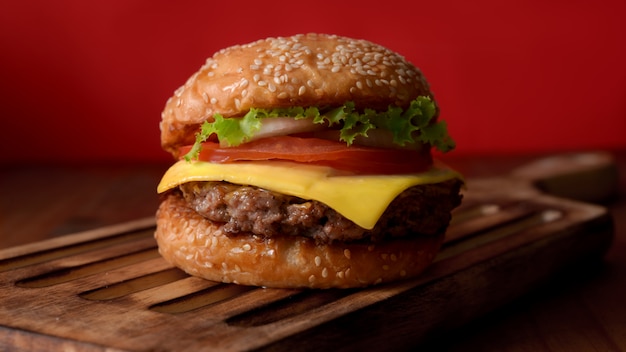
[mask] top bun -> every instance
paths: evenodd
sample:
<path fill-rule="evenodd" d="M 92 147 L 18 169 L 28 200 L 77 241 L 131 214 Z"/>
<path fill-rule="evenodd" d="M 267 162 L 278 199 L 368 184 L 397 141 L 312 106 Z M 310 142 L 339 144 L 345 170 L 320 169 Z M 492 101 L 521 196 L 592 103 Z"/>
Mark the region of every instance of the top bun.
<path fill-rule="evenodd" d="M 432 96 L 428 84 L 421 71 L 398 54 L 372 42 L 325 34 L 307 34 L 288 37 L 268 38 L 244 45 L 238 45 L 223 49 L 215 54 L 167 101 L 160 123 L 162 148 L 178 157 L 178 147 L 193 143 L 200 124 L 207 120 L 212 122 L 215 112 L 227 117 L 243 116 L 251 108 L 268 108 L 298 106 L 339 106 L 350 100 L 355 103 L 356 108 L 386 109 L 389 105 L 406 106 L 419 95 Z"/>

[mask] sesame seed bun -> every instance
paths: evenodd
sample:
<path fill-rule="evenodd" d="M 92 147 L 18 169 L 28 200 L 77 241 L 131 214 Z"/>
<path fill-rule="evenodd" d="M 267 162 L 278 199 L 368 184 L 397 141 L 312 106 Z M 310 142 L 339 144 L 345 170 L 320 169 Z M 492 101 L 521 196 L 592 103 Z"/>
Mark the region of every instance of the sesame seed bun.
<path fill-rule="evenodd" d="M 421 71 L 398 54 L 372 42 L 331 35 L 317 34 L 308 34 L 289 37 L 268 38 L 245 45 L 232 46 L 216 53 L 169 99 L 162 114 L 161 129 L 161 142 L 164 149 L 178 158 L 178 148 L 183 145 L 193 144 L 195 132 L 203 121 L 212 121 L 215 112 L 227 117 L 243 116 L 250 108 L 271 108 L 297 106 L 339 106 L 348 101 L 353 101 L 356 107 L 382 110 L 393 104 L 404 107 L 419 95 L 432 97 L 428 84 Z"/>
<path fill-rule="evenodd" d="M 157 213 L 157 230 L 155 235 L 161 255 L 173 264 L 192 275 L 215 281 L 247 285 L 286 288 L 341 288 L 360 287 L 412 277 L 421 273 L 432 262 L 442 243 L 443 235 L 412 238 L 408 240 L 399 239 L 372 244 L 362 243 L 347 243 L 317 244 L 310 238 L 299 236 L 281 236 L 266 238 L 243 233 L 236 236 L 230 236 L 223 233 L 219 225 L 208 220 L 188 207 L 180 195 L 170 194 L 163 201 Z"/>

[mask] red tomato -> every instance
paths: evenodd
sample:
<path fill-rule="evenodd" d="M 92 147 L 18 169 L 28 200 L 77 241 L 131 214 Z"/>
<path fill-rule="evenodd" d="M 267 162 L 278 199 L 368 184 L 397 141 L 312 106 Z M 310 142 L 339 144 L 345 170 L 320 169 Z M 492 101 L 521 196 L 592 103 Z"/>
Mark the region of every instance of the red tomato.
<path fill-rule="evenodd" d="M 276 136 L 257 140 L 234 147 L 221 148 L 216 142 L 204 142 L 197 160 L 224 163 L 240 161 L 283 160 L 329 166 L 338 169 L 363 174 L 390 174 L 411 173 L 424 171 L 432 165 L 432 159 L 428 150 L 422 151 L 374 148 L 353 145 L 348 147 L 345 143 L 315 138 L 304 138 L 289 136 Z M 181 155 L 185 155 L 190 150 L 191 146 L 181 147 Z"/>

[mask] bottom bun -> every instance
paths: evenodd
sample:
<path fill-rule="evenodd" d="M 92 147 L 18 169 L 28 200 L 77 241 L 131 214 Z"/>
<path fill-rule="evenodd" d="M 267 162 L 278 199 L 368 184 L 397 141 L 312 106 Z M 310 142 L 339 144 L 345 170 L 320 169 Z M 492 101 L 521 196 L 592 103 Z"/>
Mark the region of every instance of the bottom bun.
<path fill-rule="evenodd" d="M 227 235 L 223 233 L 218 223 L 211 222 L 186 206 L 185 202 L 179 194 L 172 193 L 163 200 L 157 213 L 157 227 L 155 235 L 161 255 L 168 261 L 191 275 L 214 281 L 247 285 L 283 288 L 340 288 L 361 287 L 409 278 L 420 274 L 434 260 L 443 240 L 443 235 L 428 237 L 421 236 L 409 239 L 396 239 L 373 243 L 348 243 L 338 242 L 319 244 L 309 238 L 298 236 L 277 236 L 269 238 L 249 234 Z"/>

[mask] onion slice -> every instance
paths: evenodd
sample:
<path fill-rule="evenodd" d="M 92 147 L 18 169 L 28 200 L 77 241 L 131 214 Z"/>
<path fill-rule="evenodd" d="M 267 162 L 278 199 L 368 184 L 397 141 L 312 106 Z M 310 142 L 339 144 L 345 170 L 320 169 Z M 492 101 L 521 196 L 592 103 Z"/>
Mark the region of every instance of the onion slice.
<path fill-rule="evenodd" d="M 296 119 L 292 117 L 274 117 L 272 118 L 267 118 L 262 120 L 261 128 L 255 132 L 248 142 L 265 138 L 303 133 L 322 131 L 328 128 L 327 124 L 314 123 L 312 118 Z"/>

